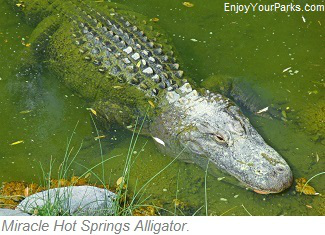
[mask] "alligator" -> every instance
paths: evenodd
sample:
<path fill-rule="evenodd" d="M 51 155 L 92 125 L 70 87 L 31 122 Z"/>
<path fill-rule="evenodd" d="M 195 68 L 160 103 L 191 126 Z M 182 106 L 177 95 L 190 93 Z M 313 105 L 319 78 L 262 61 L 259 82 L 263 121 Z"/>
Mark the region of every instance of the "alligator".
<path fill-rule="evenodd" d="M 192 162 L 204 168 L 210 165 L 233 176 L 246 187 L 263 194 L 278 193 L 290 187 L 293 177 L 290 167 L 280 154 L 266 143 L 237 105 L 229 98 L 196 85 L 180 68 L 179 59 L 166 34 L 151 21 L 143 16 L 115 3 L 82 0 L 7 0 L 16 8 L 25 19 L 36 26 L 29 40 L 28 47 L 22 59 L 25 64 L 41 63 L 58 77 L 69 87 L 78 94 L 89 101 L 98 118 L 104 121 L 108 128 L 114 122 L 123 127 L 133 126 L 136 119 L 147 119 L 141 131 L 159 141 L 157 145 L 162 152 L 186 162 Z"/>

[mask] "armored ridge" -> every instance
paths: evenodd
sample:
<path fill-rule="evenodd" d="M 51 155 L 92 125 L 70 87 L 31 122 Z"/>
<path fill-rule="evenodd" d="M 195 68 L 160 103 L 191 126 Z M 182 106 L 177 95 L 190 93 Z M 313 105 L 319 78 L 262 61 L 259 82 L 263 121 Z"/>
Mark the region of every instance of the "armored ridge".
<path fill-rule="evenodd" d="M 179 70 L 179 64 L 177 64 L 172 51 L 164 52 L 161 44 L 155 42 L 156 40 L 147 37 L 145 33 L 132 23 L 125 17 L 114 11 L 107 16 L 100 12 L 93 9 L 89 5 L 79 2 L 82 7 L 75 4 L 69 0 L 66 4 L 71 4 L 71 9 L 77 9 L 72 13 L 66 13 L 78 29 L 78 33 L 72 34 L 75 38 L 75 43 L 79 48 L 80 54 L 85 54 L 84 59 L 93 62 L 94 65 L 98 66 L 98 71 L 103 73 L 107 72 L 112 76 L 116 76 L 121 83 L 125 82 L 135 86 L 142 90 L 148 95 L 156 96 L 161 89 L 173 90 L 179 87 L 180 79 L 183 75 L 183 71 Z M 65 11 L 60 4 L 55 8 L 59 11 Z"/>
<path fill-rule="evenodd" d="M 117 6 L 104 3 L 93 3 L 86 1 L 66 1 L 56 0 L 45 10 L 50 13 L 38 25 L 31 37 L 31 54 L 44 60 L 47 67 L 61 77 L 67 85 L 92 103 L 99 115 L 108 125 L 113 122 L 126 126 L 132 124 L 137 117 L 143 118 L 147 113 L 149 120 L 144 129 L 145 132 L 162 140 L 166 144 L 161 150 L 174 157 L 183 149 L 185 153 L 181 157 L 184 161 L 193 162 L 205 168 L 208 161 L 212 165 L 230 174 L 255 191 L 261 193 L 276 193 L 288 188 L 292 182 L 292 174 L 288 165 L 282 157 L 262 139 L 236 105 L 228 99 L 221 95 L 212 93 L 205 89 L 195 90 L 192 84 L 188 83 L 175 58 L 172 48 L 160 33 L 153 29 L 152 25 L 141 16 L 129 11 L 125 10 L 120 6 L 118 10 L 113 9 Z"/>

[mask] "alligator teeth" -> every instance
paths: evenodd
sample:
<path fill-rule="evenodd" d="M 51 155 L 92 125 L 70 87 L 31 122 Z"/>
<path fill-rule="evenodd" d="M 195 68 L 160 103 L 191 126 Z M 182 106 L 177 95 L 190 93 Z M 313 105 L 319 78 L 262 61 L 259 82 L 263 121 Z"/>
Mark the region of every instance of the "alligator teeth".
<path fill-rule="evenodd" d="M 127 49 L 122 50 L 128 54 L 132 53 L 133 50 L 132 47 L 128 46 L 130 47 L 125 48 Z"/>
<path fill-rule="evenodd" d="M 130 57 L 136 61 L 139 59 L 140 59 L 140 57 L 139 53 L 135 53 Z"/>
<path fill-rule="evenodd" d="M 153 74 L 153 69 L 150 67 L 148 67 L 144 69 L 143 72 L 143 73 L 148 74 L 148 75 Z"/>

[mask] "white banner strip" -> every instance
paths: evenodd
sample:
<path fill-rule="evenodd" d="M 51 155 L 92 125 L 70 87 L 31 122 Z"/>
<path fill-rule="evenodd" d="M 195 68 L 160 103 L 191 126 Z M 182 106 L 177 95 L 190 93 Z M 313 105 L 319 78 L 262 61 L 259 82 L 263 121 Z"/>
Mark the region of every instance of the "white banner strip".
<path fill-rule="evenodd" d="M 185 234 L 192 235 L 202 234 L 206 235 L 211 234 L 215 235 L 218 234 L 242 234 L 257 235 L 300 234 L 304 235 L 309 234 L 322 234 L 324 231 L 324 217 L 202 217 L 173 217 L 169 216 L 163 217 L 104 217 L 40 217 L 0 217 L 0 234 L 3 235 L 7 234 L 20 235 L 38 234 L 42 235 L 46 234 L 79 235 L 122 234 L 120 235 L 133 234 L 143 234 L 147 235 L 156 234 Z"/>

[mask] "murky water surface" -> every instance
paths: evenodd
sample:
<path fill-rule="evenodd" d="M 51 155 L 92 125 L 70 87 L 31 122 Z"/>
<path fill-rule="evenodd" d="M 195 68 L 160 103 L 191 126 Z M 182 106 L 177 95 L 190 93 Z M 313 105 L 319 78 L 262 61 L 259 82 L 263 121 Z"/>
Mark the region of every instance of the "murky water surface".
<path fill-rule="evenodd" d="M 250 116 L 251 121 L 267 142 L 282 154 L 292 168 L 295 178 L 303 177 L 308 178 L 324 170 L 324 130 L 316 130 L 323 127 L 324 117 L 317 114 L 324 114 L 324 97 L 325 13 L 260 13 L 238 14 L 223 12 L 223 1 L 207 0 L 203 1 L 193 0 L 194 8 L 185 8 L 180 0 L 140 0 L 134 1 L 124 0 L 122 3 L 150 18 L 159 17 L 158 24 L 168 32 L 183 61 L 184 69 L 199 84 L 210 78 L 209 87 L 219 76 L 240 77 L 255 90 L 262 103 L 269 105 L 275 105 L 283 110 L 281 120 Z M 77 163 L 90 167 L 101 161 L 100 149 L 97 141 L 94 140 L 95 130 L 85 101 L 75 95 L 56 79 L 54 75 L 46 71 L 36 76 L 16 76 L 16 68 L 20 66 L 19 54 L 24 48 L 33 29 L 25 24 L 4 2 L 0 1 L 0 182 L 17 180 L 18 181 L 39 182 L 41 178 L 41 164 L 48 171 L 51 159 L 55 160 L 55 167 L 63 160 L 69 136 L 77 124 L 76 130 L 71 146 L 74 155 L 82 142 L 84 143 L 76 159 Z M 208 214 L 247 215 L 247 211 L 254 215 L 314 215 L 325 214 L 324 198 L 318 196 L 304 196 L 295 192 L 294 186 L 282 193 L 274 195 L 259 195 L 208 175 L 207 186 Z M 204 205 L 205 198 L 204 181 L 205 172 L 197 166 L 176 161 L 148 185 L 145 195 L 151 195 L 151 201 L 173 211 L 173 201 L 176 197 L 184 203 L 183 212 L 176 213 L 190 215 Z M 159 154 L 152 140 L 140 137 L 135 152 L 140 154 L 132 168 L 131 187 L 142 185 L 173 159 Z M 104 158 L 118 156 L 113 159 L 105 162 L 105 179 L 112 184 L 120 177 L 132 134 L 118 128 L 102 139 Z M 325 193 L 324 175 L 314 179 L 311 184 L 321 193 Z M 308 123 L 297 124 L 299 117 L 307 112 L 316 113 L 309 118 L 319 118 Z M 84 172 L 84 167 L 73 163 L 72 170 L 77 176 Z M 197 214 L 205 214 L 204 206 Z M 101 175 L 101 166 L 94 170 Z M 17 141 L 24 141 L 16 145 L 9 145 Z M 314 123 L 317 127 L 308 127 Z M 145 143 L 144 151 L 140 150 Z"/>

